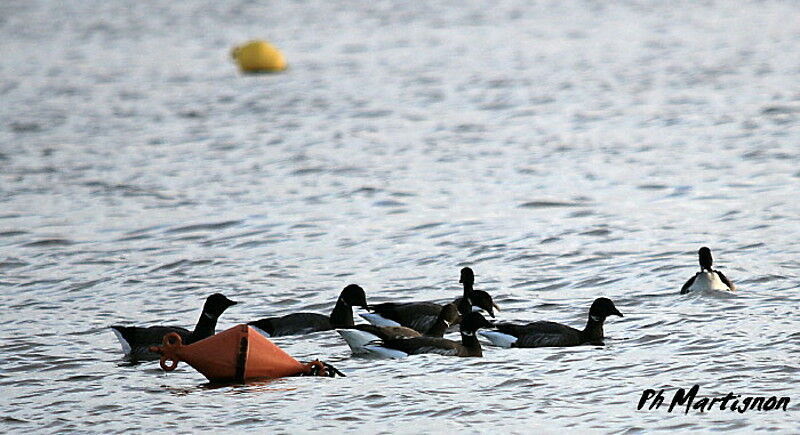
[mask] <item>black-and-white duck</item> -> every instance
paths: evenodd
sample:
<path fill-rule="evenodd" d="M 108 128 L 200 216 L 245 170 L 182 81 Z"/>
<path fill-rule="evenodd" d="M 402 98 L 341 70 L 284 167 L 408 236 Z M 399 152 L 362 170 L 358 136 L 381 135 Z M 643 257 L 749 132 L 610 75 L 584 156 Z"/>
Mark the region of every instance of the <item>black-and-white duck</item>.
<path fill-rule="evenodd" d="M 695 291 L 717 290 L 722 291 L 735 291 L 735 286 L 721 271 L 712 269 L 713 259 L 709 247 L 701 247 L 698 252 L 699 262 L 701 269 L 682 286 L 680 293 L 683 294 Z"/>

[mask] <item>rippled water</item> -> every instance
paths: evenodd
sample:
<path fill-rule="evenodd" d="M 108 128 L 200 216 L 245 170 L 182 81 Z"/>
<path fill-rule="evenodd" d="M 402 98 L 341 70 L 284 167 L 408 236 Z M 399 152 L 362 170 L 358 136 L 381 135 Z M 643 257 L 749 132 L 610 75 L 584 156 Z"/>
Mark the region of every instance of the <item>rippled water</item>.
<path fill-rule="evenodd" d="M 0 5 L 0 230 L 0 431 L 19 432 L 163 430 L 431 432 L 527 432 L 565 427 L 611 432 L 663 429 L 797 432 L 799 307 L 800 90 L 800 6 L 788 1 L 661 4 L 657 2 L 425 2 L 192 2 L 8 1 Z M 286 379 L 256 385 L 208 388 L 202 376 L 185 366 L 167 376 L 154 363 L 126 365 L 108 324 L 194 324 L 204 297 L 215 290 L 242 302 L 222 316 L 220 329 L 255 318 L 299 311 L 329 312 L 340 289 L 352 281 L 366 288 L 369 301 L 449 299 L 459 294 L 458 269 L 466 264 L 476 269 L 476 288 L 490 291 L 502 308 L 501 320 L 547 319 L 582 327 L 591 299 L 610 296 L 626 317 L 606 323 L 607 347 L 506 350 L 485 346 L 483 360 L 417 356 L 399 362 L 354 358 L 335 332 L 274 340 L 299 359 L 322 358 L 349 374 L 342 379 Z M 792 397 L 789 412 L 760 413 L 635 411 L 643 389 L 689 387 L 697 382 L 705 395 L 736 394 Z M 283 74 L 241 77 L 227 58 L 230 46 L 253 37 L 267 37 L 284 51 L 292 68 Z M 741 289 L 733 298 L 676 294 L 697 268 L 696 249 L 712 246 L 719 266 Z"/>

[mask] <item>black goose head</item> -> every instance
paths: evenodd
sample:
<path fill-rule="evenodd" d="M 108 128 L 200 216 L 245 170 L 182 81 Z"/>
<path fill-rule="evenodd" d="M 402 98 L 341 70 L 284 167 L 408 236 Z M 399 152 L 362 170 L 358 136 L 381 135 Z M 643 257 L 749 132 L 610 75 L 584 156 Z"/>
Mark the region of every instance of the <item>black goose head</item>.
<path fill-rule="evenodd" d="M 701 265 L 701 272 L 704 270 L 712 271 L 713 260 L 710 249 L 707 247 L 701 247 L 698 252 L 700 267 Z"/>
<path fill-rule="evenodd" d="M 452 303 L 448 303 L 442 307 L 442 309 L 438 317 L 439 320 L 445 321 L 448 326 L 453 324 L 457 322 L 459 317 L 459 312 L 456 304 Z"/>
<path fill-rule="evenodd" d="M 474 308 L 479 308 L 485 311 L 493 318 L 495 318 L 494 310 L 500 311 L 500 309 L 493 301 L 492 297 L 487 292 L 480 290 L 475 290 L 470 294 L 469 298 L 471 303 Z"/>
<path fill-rule="evenodd" d="M 494 328 L 494 325 L 490 322 L 481 314 L 477 312 L 472 312 L 463 317 L 461 324 L 461 332 L 473 333 L 482 328 Z"/>
<path fill-rule="evenodd" d="M 365 292 L 361 287 L 355 284 L 350 284 L 343 289 L 340 295 L 340 299 L 346 303 L 351 306 L 367 307 L 366 297 Z"/>
<path fill-rule="evenodd" d="M 203 308 L 203 314 L 215 319 L 219 317 L 226 309 L 233 305 L 237 305 L 237 302 L 231 300 L 219 293 L 216 293 L 211 295 L 207 298 Z"/>
<path fill-rule="evenodd" d="M 472 269 L 468 267 L 465 267 L 461 269 L 459 282 L 464 284 L 468 284 L 470 285 L 474 284 L 474 274 Z"/>
<path fill-rule="evenodd" d="M 623 318 L 623 314 L 618 310 L 610 299 L 603 297 L 595 299 L 590 309 L 589 314 L 591 320 L 602 322 L 610 315 L 616 315 Z"/>

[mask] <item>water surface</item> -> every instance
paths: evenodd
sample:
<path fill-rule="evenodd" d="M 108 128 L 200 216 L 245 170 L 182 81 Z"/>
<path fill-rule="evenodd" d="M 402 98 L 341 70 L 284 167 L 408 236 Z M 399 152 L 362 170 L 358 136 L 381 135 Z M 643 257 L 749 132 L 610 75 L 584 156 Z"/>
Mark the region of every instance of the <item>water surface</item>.
<path fill-rule="evenodd" d="M 642 2 L 417 2 L 187 2 L 13 1 L 0 4 L 0 301 L 0 427 L 7 432 L 237 431 L 527 432 L 560 428 L 616 433 L 663 429 L 797 432 L 799 271 L 800 60 L 800 6 L 788 1 L 669 4 Z M 242 302 L 223 315 L 220 328 L 261 317 L 301 311 L 329 312 L 340 289 L 353 281 L 366 288 L 369 301 L 448 300 L 459 294 L 458 270 L 469 264 L 476 272 L 476 288 L 490 291 L 502 309 L 501 320 L 553 320 L 581 327 L 593 298 L 610 296 L 626 317 L 608 320 L 606 347 L 506 350 L 486 346 L 483 360 L 417 356 L 399 362 L 354 358 L 335 332 L 274 340 L 299 359 L 322 358 L 349 374 L 343 379 L 287 379 L 253 385 L 207 388 L 201 375 L 186 367 L 165 375 L 156 364 L 125 365 L 109 324 L 194 324 L 204 297 L 218 291 Z M 643 389 L 689 387 L 697 382 L 708 395 L 738 394 L 791 396 L 790 412 L 760 413 L 635 411 Z M 281 75 L 241 76 L 227 58 L 230 46 L 254 37 L 268 38 L 284 51 L 291 68 Z M 696 249 L 711 246 L 719 266 L 741 289 L 734 297 L 680 296 L 677 289 L 697 270 Z"/>

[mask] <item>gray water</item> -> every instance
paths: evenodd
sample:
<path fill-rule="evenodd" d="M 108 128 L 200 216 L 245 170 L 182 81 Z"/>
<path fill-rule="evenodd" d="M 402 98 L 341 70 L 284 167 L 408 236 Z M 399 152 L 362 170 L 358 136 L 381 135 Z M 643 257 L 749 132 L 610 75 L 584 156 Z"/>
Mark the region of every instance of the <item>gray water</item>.
<path fill-rule="evenodd" d="M 475 432 L 713 430 L 798 432 L 798 388 L 800 186 L 800 5 L 792 1 L 726 2 L 457 2 L 213 2 L 3 1 L 0 5 L 0 428 L 2 432 L 243 431 Z M 338 379 L 293 378 L 251 385 L 210 388 L 201 375 L 185 365 L 167 375 L 154 363 L 126 365 L 109 324 L 194 324 L 205 296 L 217 291 L 243 302 L 223 314 L 218 330 L 252 319 L 301 311 L 329 312 L 340 289 L 351 282 L 365 287 L 369 301 L 448 300 L 459 295 L 458 270 L 467 264 L 476 271 L 476 288 L 489 291 L 501 307 L 500 320 L 551 320 L 582 327 L 590 302 L 599 295 L 611 298 L 626 317 L 606 322 L 606 347 L 506 350 L 485 345 L 482 360 L 417 355 L 400 361 L 354 358 L 334 331 L 274 340 L 297 359 L 322 358 L 349 375 Z M 643 390 L 687 388 L 697 383 L 704 395 L 791 396 L 789 411 L 734 413 L 635 410 Z M 268 38 L 285 53 L 291 68 L 282 74 L 241 76 L 229 59 L 230 47 L 254 37 Z M 734 296 L 678 295 L 679 286 L 698 269 L 696 249 L 711 246 L 717 264 L 740 288 Z"/>

